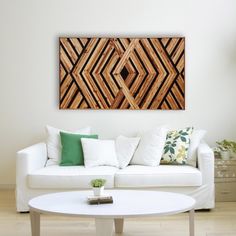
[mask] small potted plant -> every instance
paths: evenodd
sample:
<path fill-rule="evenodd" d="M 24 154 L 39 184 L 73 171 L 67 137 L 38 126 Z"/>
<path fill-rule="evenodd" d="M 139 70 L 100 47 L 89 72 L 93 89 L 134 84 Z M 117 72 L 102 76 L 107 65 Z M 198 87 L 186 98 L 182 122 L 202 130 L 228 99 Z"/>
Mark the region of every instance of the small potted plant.
<path fill-rule="evenodd" d="M 94 179 L 92 180 L 91 181 L 91 186 L 93 187 L 93 191 L 95 196 L 99 196 L 103 195 L 104 187 L 104 186 L 106 182 L 106 180 L 104 179 Z"/>
<path fill-rule="evenodd" d="M 220 142 L 216 142 L 217 146 L 216 151 L 217 149 L 222 159 L 227 160 L 231 159 L 230 158 L 231 147 L 232 149 L 231 144 L 229 141 L 225 140 L 224 140 Z"/>

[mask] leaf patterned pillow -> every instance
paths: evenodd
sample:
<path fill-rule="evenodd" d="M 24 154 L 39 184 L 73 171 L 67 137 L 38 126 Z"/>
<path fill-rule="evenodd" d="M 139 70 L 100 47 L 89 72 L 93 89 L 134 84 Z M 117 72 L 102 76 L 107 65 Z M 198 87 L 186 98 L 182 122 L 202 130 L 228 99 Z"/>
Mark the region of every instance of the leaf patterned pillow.
<path fill-rule="evenodd" d="M 161 160 L 161 164 L 186 164 L 187 161 L 188 151 L 189 148 L 191 135 L 193 131 L 193 127 L 187 127 L 187 128 L 179 130 L 169 131 L 167 134 L 166 140 L 163 153 Z"/>

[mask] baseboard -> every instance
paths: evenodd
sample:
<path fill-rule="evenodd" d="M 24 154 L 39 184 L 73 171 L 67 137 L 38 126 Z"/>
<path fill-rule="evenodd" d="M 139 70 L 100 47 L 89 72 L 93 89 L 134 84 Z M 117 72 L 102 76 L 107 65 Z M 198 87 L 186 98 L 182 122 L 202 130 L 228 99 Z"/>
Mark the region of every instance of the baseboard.
<path fill-rule="evenodd" d="M 0 184 L 0 190 L 14 190 L 15 188 L 15 184 Z"/>

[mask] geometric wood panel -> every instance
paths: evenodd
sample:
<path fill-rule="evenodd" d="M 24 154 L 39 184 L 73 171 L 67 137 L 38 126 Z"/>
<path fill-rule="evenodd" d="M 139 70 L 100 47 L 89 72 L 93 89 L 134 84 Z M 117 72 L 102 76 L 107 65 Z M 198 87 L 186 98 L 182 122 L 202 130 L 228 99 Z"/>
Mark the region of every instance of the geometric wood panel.
<path fill-rule="evenodd" d="M 152 109 L 177 110 L 185 108 L 185 40 L 183 37 L 157 38 L 72 38 L 59 38 L 60 72 L 60 109 Z"/>

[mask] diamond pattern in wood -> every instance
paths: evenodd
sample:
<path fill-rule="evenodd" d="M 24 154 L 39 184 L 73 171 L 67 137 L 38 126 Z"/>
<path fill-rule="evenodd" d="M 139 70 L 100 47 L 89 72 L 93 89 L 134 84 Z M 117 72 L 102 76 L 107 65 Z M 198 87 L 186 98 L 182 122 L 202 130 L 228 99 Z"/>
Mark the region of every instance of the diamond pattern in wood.
<path fill-rule="evenodd" d="M 162 109 L 167 110 L 172 109 L 176 110 L 185 108 L 185 79 L 184 72 L 185 58 L 184 54 L 185 44 L 184 38 L 174 38 L 60 38 L 60 109 Z"/>

